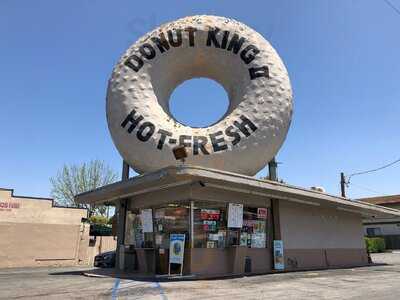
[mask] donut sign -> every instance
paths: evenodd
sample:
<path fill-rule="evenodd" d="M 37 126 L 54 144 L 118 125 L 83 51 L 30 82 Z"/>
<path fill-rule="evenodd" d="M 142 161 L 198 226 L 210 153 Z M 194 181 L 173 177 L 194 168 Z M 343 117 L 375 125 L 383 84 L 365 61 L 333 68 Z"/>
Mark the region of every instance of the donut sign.
<path fill-rule="evenodd" d="M 292 91 L 286 68 L 274 49 L 260 34 L 238 21 L 216 16 L 193 16 L 180 19 L 163 25 L 142 37 L 124 53 L 114 68 L 108 85 L 106 110 L 109 129 L 113 140 L 118 150 L 126 162 L 139 173 L 154 171 L 163 167 L 177 164 L 172 151 L 176 146 L 184 146 L 189 156 L 186 160 L 188 164 L 234 172 L 253 176 L 274 157 L 284 141 L 290 124 L 292 113 Z M 210 78 L 223 86 L 229 98 L 229 108 L 223 117 L 214 124 L 203 128 L 190 127 L 178 122 L 170 112 L 169 103 L 170 95 L 178 85 L 187 80 L 200 77 Z"/>

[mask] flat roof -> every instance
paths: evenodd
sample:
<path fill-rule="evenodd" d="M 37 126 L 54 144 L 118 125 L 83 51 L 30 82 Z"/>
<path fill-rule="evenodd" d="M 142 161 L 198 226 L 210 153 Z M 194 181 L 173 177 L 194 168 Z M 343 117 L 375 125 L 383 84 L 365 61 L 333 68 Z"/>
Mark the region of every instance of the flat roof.
<path fill-rule="evenodd" d="M 357 199 L 359 201 L 374 204 L 380 205 L 389 204 L 393 204 L 400 203 L 400 195 L 389 195 L 387 196 L 382 196 L 365 198 Z"/>
<path fill-rule="evenodd" d="M 400 210 L 379 206 L 361 201 L 353 200 L 316 191 L 273 181 L 258 179 L 253 177 L 219 170 L 187 165 L 180 166 L 172 166 L 137 176 L 124 181 L 120 181 L 94 190 L 77 195 L 75 198 L 78 203 L 95 204 L 118 200 L 128 198 L 137 195 L 162 190 L 166 190 L 174 187 L 188 185 L 198 182 L 204 186 L 225 190 L 233 191 L 267 197 L 267 198 L 300 203 L 318 206 L 326 206 L 335 207 L 340 210 L 362 214 L 369 217 L 391 217 L 400 216 Z"/>

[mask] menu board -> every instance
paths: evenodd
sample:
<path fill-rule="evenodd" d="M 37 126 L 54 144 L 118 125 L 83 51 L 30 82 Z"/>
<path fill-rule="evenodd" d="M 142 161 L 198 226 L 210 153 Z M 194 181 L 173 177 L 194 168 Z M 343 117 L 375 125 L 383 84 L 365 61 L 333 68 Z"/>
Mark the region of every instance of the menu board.
<path fill-rule="evenodd" d="M 147 232 L 149 233 L 153 232 L 152 212 L 152 209 L 145 209 L 141 210 L 141 215 L 142 228 L 143 232 Z"/>
<path fill-rule="evenodd" d="M 228 227 L 231 228 L 241 228 L 243 224 L 243 204 L 241 204 L 229 203 L 228 210 Z"/>

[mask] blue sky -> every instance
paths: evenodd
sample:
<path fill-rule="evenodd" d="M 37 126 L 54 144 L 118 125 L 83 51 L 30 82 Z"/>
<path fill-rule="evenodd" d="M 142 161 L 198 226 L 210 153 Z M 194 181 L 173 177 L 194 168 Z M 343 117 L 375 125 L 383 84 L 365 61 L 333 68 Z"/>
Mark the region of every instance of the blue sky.
<path fill-rule="evenodd" d="M 114 64 L 129 45 L 146 32 L 161 24 L 187 15 L 210 14 L 235 18 L 260 32 L 276 49 L 287 66 L 293 87 L 295 106 L 293 122 L 286 140 L 278 155 L 279 177 L 291 184 L 306 187 L 317 185 L 325 187 L 329 193 L 339 194 L 339 172 L 351 173 L 377 167 L 400 157 L 400 54 L 400 15 L 383 0 L 300 1 L 158 1 L 107 1 L 91 0 L 69 1 L 34 1 L 2 0 L 0 4 L 0 85 L 1 89 L 0 136 L 0 187 L 14 188 L 17 195 L 49 196 L 50 192 L 49 178 L 65 163 L 79 163 L 95 159 L 102 159 L 119 172 L 121 167 L 121 159 L 112 142 L 107 127 L 105 115 L 105 101 L 106 83 Z M 196 119 L 196 109 L 204 109 L 210 102 L 222 115 L 227 97 L 218 86 L 198 81 L 176 90 L 173 96 L 177 105 L 174 111 L 189 122 L 210 122 L 219 116 L 211 115 L 205 120 Z M 349 191 L 350 197 L 358 197 L 400 193 L 400 164 L 379 172 L 353 178 Z M 394 5 L 400 9 L 400 0 L 389 0 Z M 189 99 L 191 104 L 185 106 L 183 100 Z"/>

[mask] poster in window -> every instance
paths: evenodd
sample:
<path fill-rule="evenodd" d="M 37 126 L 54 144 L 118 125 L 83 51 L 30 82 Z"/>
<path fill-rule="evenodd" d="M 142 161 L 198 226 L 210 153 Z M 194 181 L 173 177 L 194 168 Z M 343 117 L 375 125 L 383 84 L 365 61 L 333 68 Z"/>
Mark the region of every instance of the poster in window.
<path fill-rule="evenodd" d="M 247 246 L 248 235 L 247 232 L 242 232 L 240 236 L 240 246 Z"/>
<path fill-rule="evenodd" d="M 267 209 L 265 208 L 258 208 L 257 211 L 257 218 L 262 219 L 267 219 Z"/>
<path fill-rule="evenodd" d="M 214 241 L 207 241 L 207 248 L 216 248 L 216 242 Z"/>
<path fill-rule="evenodd" d="M 141 216 L 142 228 L 144 233 L 148 232 L 149 233 L 153 232 L 152 212 L 152 209 L 143 209 L 141 212 Z"/>
<path fill-rule="evenodd" d="M 265 248 L 266 246 L 266 234 L 264 233 L 253 233 L 251 237 L 251 248 Z"/>
<path fill-rule="evenodd" d="M 206 232 L 215 232 L 217 230 L 217 226 L 216 221 L 214 221 L 204 220 L 203 223 L 203 230 Z"/>
<path fill-rule="evenodd" d="M 220 210 L 214 209 L 201 209 L 200 216 L 201 220 L 219 220 L 220 218 Z"/>
<path fill-rule="evenodd" d="M 231 228 L 241 228 L 243 225 L 243 205 L 241 204 L 229 203 L 228 210 L 228 227 Z"/>

